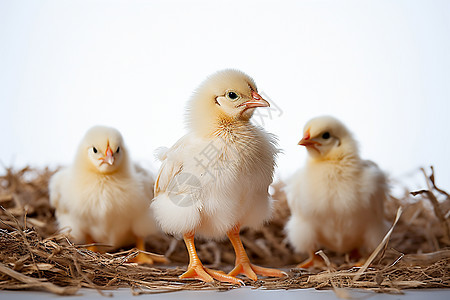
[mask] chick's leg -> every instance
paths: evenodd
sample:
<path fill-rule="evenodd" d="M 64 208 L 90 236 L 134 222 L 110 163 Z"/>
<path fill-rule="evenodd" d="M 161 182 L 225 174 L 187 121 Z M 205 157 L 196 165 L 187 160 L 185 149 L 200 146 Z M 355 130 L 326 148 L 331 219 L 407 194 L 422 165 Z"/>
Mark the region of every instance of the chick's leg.
<path fill-rule="evenodd" d="M 188 270 L 180 276 L 181 279 L 185 278 L 189 278 L 198 279 L 207 282 L 214 282 L 213 278 L 219 281 L 228 282 L 239 285 L 243 284 L 242 281 L 232 276 L 227 275 L 222 271 L 218 271 L 206 268 L 202 264 L 197 254 L 194 243 L 194 232 L 183 235 L 185 244 L 189 254 L 189 261 Z"/>
<path fill-rule="evenodd" d="M 239 235 L 240 226 L 238 225 L 228 232 L 228 236 L 234 248 L 236 255 L 235 268 L 227 275 L 235 276 L 239 274 L 243 274 L 249 278 L 255 281 L 257 280 L 257 274 L 262 276 L 279 277 L 283 277 L 287 274 L 279 270 L 261 267 L 251 264 L 247 255 L 244 248 Z"/>
<path fill-rule="evenodd" d="M 168 262 L 166 258 L 164 256 L 155 254 L 149 254 L 140 252 L 137 256 L 130 260 L 128 261 L 130 262 L 134 262 L 140 264 L 154 264 L 155 262 L 160 263 L 166 263 Z M 136 237 L 136 247 L 138 250 L 145 251 L 145 240 L 141 237 Z"/>

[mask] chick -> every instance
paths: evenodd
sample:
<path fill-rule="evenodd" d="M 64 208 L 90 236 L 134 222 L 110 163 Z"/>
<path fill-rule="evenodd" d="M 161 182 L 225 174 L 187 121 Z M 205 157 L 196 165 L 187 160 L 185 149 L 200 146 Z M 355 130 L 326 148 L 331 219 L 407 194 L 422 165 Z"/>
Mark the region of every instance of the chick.
<path fill-rule="evenodd" d="M 249 122 L 256 107 L 266 107 L 270 104 L 259 95 L 254 81 L 248 75 L 236 70 L 226 69 L 213 74 L 202 83 L 189 102 L 187 120 L 188 133 L 179 140 L 169 149 L 160 155 L 162 163 L 155 185 L 155 196 L 152 206 L 158 223 L 165 232 L 177 236 L 183 236 L 190 258 L 188 269 L 180 278 L 195 278 L 208 282 L 215 279 L 236 284 L 242 283 L 235 275 L 242 274 L 257 281 L 257 274 L 265 276 L 284 276 L 281 271 L 259 267 L 251 264 L 240 239 L 239 232 L 242 227 L 259 227 L 271 216 L 272 201 L 267 191 L 272 179 L 277 151 L 275 137 Z M 223 272 L 204 268 L 196 252 L 194 244 L 194 234 L 211 239 L 221 239 L 228 235 L 236 253 L 236 266 L 228 275 Z"/>
<path fill-rule="evenodd" d="M 305 146 L 308 152 L 308 157 L 305 167 L 297 172 L 286 185 L 285 189 L 288 202 L 292 215 L 285 228 L 289 241 L 297 252 L 308 253 L 310 258 L 297 267 L 309 267 L 314 265 L 314 252 L 322 247 L 340 253 L 348 253 L 355 250 L 362 254 L 367 254 L 375 249 L 387 231 L 387 224 L 384 219 L 383 212 L 383 204 L 387 196 L 388 188 L 385 176 L 381 170 L 372 162 L 360 158 L 357 144 L 349 130 L 338 120 L 329 116 L 312 118 L 304 127 L 304 133 L 299 145 Z"/>
<path fill-rule="evenodd" d="M 70 228 L 71 234 L 77 243 L 93 243 L 97 242 L 110 245 L 116 248 L 128 245 L 134 242 L 139 250 L 145 250 L 144 238 L 149 235 L 157 233 L 158 229 L 150 208 L 150 203 L 153 196 L 154 177 L 143 169 L 132 164 L 121 134 L 115 128 L 97 126 L 90 129 L 86 134 L 80 144 L 74 161 L 72 165 L 59 171 L 53 175 L 49 183 L 50 203 L 55 209 L 56 218 L 59 228 Z M 161 262 L 166 260 L 156 256 L 152 257 L 141 253 L 133 260 L 140 263 L 153 263 L 153 260 Z M 91 250 L 98 250 L 94 245 Z"/>

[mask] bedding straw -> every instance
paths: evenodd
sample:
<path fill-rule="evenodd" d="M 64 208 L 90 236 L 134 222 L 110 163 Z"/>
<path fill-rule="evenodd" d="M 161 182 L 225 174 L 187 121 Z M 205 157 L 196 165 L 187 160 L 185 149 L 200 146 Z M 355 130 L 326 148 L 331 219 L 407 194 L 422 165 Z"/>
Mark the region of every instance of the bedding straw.
<path fill-rule="evenodd" d="M 98 253 L 87 250 L 84 246 L 71 243 L 70 238 L 58 232 L 55 223 L 54 210 L 50 207 L 48 199 L 48 180 L 56 170 L 27 168 L 19 170 L 6 168 L 0 179 L 0 289 L 19 290 L 41 290 L 60 295 L 76 294 L 81 287 L 91 288 L 106 296 L 105 291 L 122 287 L 130 287 L 133 295 L 184 290 L 227 290 L 237 287 L 227 283 L 205 283 L 195 280 L 182 280 L 177 277 L 184 271 L 188 262 L 188 256 L 182 241 L 163 235 L 150 237 L 146 240 L 148 252 L 166 255 L 170 262 L 166 265 L 138 265 L 126 262 L 138 254 L 138 250 L 126 248 L 114 253 Z M 393 226 L 379 246 L 361 268 L 354 267 L 355 262 L 349 261 L 348 256 L 337 254 L 324 249 L 318 253 L 327 261 L 323 268 L 318 267 L 308 270 L 293 267 L 307 257 L 295 254 L 286 241 L 283 228 L 290 215 L 282 183 L 273 184 L 276 203 L 273 220 L 259 230 L 244 229 L 241 233 L 243 243 L 252 262 L 260 265 L 280 268 L 289 273 L 285 278 L 262 278 L 255 283 L 243 277 L 245 284 L 256 288 L 273 289 L 301 289 L 305 288 L 334 289 L 337 295 L 346 299 L 351 288 L 359 288 L 388 293 L 398 293 L 407 288 L 446 288 L 450 286 L 450 274 L 449 223 L 450 199 L 449 194 L 436 186 L 434 171 L 432 167 L 430 176 L 424 171 L 429 189 L 406 193 L 400 198 L 391 197 L 385 204 L 385 215 Z M 232 269 L 235 257 L 231 244 L 227 241 L 200 241 L 196 242 L 199 255 L 205 265 L 227 271 Z M 399 208 L 404 213 L 398 215 Z"/>

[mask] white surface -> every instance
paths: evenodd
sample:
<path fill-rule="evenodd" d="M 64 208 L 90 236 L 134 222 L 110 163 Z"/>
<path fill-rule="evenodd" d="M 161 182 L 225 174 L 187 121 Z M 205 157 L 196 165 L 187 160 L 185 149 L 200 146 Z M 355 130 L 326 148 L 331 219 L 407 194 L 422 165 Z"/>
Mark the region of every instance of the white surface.
<path fill-rule="evenodd" d="M 143 299 L 186 300 L 193 299 L 197 300 L 210 299 L 218 300 L 223 299 L 246 299 L 271 300 L 275 298 L 290 299 L 326 300 L 329 299 L 339 299 L 332 290 L 316 290 L 312 289 L 292 290 L 266 290 L 246 288 L 239 288 L 233 290 L 224 292 L 208 291 L 192 291 L 139 295 L 137 299 Z M 389 300 L 403 299 L 414 300 L 430 299 L 437 300 L 450 298 L 450 290 L 438 289 L 440 290 L 431 289 L 427 290 L 408 290 L 402 295 L 381 294 L 362 290 L 354 291 L 350 291 L 350 296 L 354 299 Z M 78 296 L 68 297 L 57 296 L 49 293 L 37 292 L 0 291 L 0 299 L 17 300 L 29 299 L 31 296 L 33 300 L 50 299 L 105 299 L 105 297 L 100 295 L 94 290 L 82 289 Z M 121 290 L 112 291 L 113 299 L 119 300 L 124 299 L 134 299 L 129 289 L 119 289 Z"/>
<path fill-rule="evenodd" d="M 394 176 L 404 175 L 420 166 L 435 165 L 437 182 L 444 188 L 450 188 L 449 152 L 450 148 L 449 120 L 450 84 L 450 1 L 444 0 L 361 0 L 241 1 L 219 1 L 69 0 L 11 1 L 1 0 L 0 8 L 0 163 L 19 167 L 28 164 L 35 166 L 68 164 L 74 155 L 77 144 L 86 130 L 96 124 L 115 126 L 122 132 L 134 156 L 158 168 L 153 158 L 153 150 L 161 145 L 170 146 L 184 133 L 183 119 L 186 101 L 199 83 L 209 74 L 219 69 L 230 67 L 238 68 L 254 77 L 259 87 L 282 111 L 273 111 L 273 118 L 264 117 L 264 128 L 280 136 L 280 147 L 285 151 L 279 158 L 279 175 L 284 179 L 303 163 L 306 153 L 297 143 L 301 137 L 302 127 L 309 118 L 322 114 L 333 114 L 344 121 L 360 141 L 363 157 L 373 160 Z M 409 183 L 424 187 L 424 181 L 420 179 Z"/>

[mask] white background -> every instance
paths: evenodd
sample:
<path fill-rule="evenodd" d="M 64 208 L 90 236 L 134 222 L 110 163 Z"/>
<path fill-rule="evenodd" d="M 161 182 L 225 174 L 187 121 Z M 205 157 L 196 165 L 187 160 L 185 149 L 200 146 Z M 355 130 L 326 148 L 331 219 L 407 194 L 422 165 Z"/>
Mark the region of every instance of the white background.
<path fill-rule="evenodd" d="M 407 177 L 421 166 L 435 165 L 437 183 L 442 187 L 450 189 L 450 121 L 450 0 L 362 1 L 311 0 L 307 1 L 99 1 L 0 1 L 0 162 L 6 166 L 53 166 L 70 164 L 81 137 L 88 128 L 97 124 L 114 126 L 121 131 L 135 159 L 157 168 L 160 164 L 154 160 L 153 151 L 160 146 L 170 146 L 185 133 L 184 116 L 186 104 L 192 92 L 207 75 L 223 68 L 238 68 L 254 78 L 258 86 L 282 111 L 263 119 L 265 129 L 279 136 L 279 143 L 284 152 L 278 159 L 277 176 L 283 180 L 303 164 L 306 154 L 304 149 L 297 145 L 305 122 L 316 115 L 333 114 L 348 125 L 360 142 L 362 157 L 375 161 L 394 178 L 401 178 L 411 185 L 423 185 L 423 181 Z"/>

